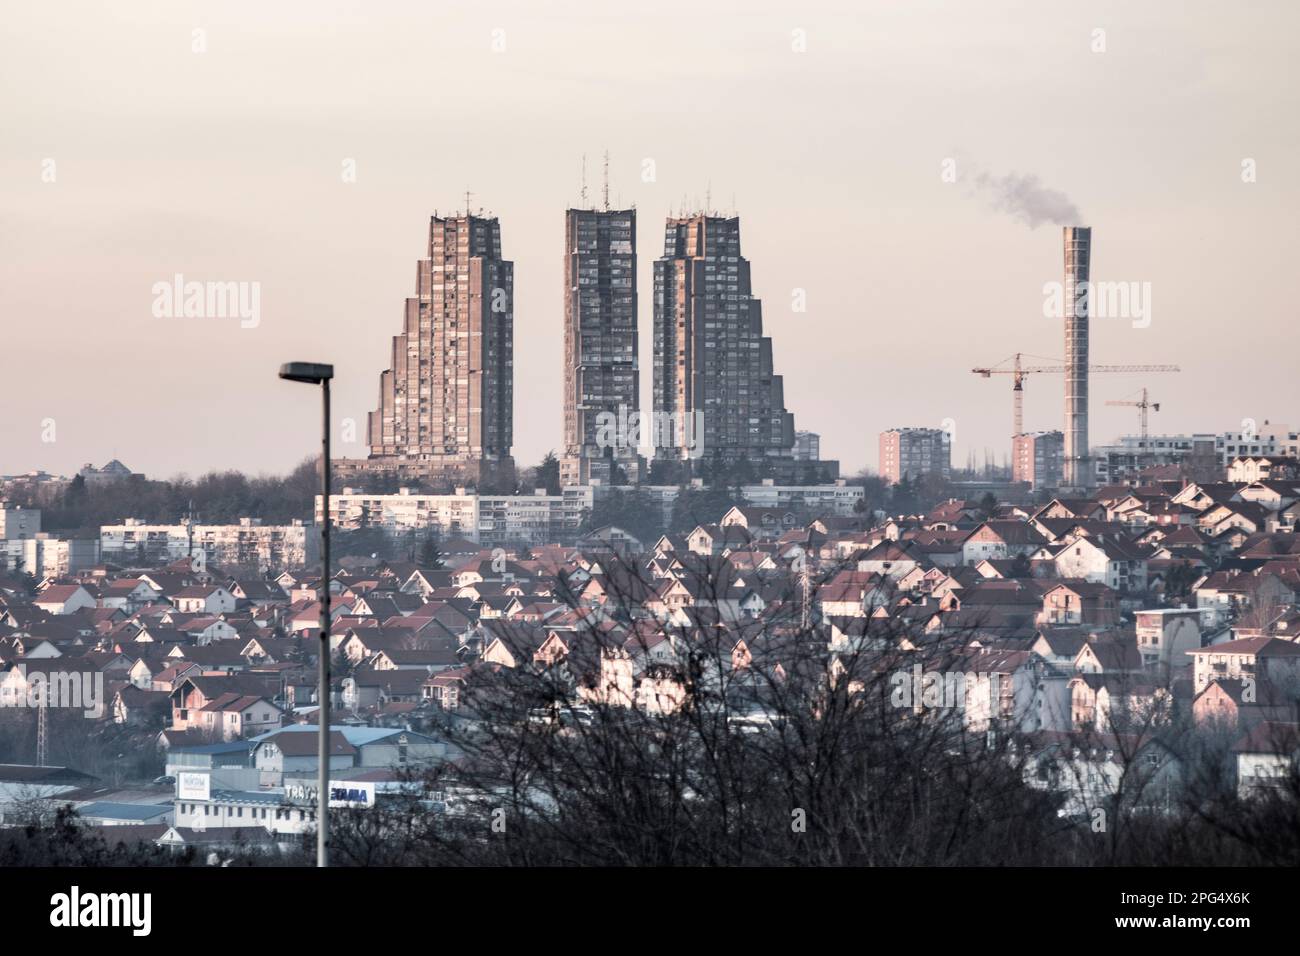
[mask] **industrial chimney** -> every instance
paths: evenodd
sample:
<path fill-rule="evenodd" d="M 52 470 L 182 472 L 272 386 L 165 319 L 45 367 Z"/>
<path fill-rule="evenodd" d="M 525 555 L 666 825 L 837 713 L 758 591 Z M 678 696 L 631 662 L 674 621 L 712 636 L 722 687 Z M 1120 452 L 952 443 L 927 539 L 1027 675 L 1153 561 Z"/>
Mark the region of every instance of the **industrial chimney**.
<path fill-rule="evenodd" d="M 1073 489 L 1087 488 L 1091 483 L 1089 460 L 1088 404 L 1091 227 L 1067 226 L 1064 230 L 1064 284 L 1065 382 L 1064 466 L 1063 485 Z"/>

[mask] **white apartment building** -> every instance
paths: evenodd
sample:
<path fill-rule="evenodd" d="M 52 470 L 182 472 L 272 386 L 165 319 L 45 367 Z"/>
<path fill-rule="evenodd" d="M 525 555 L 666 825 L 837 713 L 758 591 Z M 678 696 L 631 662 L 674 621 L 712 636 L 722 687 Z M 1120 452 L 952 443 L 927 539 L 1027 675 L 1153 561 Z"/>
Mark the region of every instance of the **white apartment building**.
<path fill-rule="evenodd" d="M 1215 436 L 1216 450 L 1221 464 L 1226 467 L 1234 458 L 1254 456 L 1300 457 L 1300 434 L 1284 424 L 1272 424 L 1266 420 L 1260 425 L 1248 424 L 1243 431 L 1236 433 L 1229 432 Z"/>
<path fill-rule="evenodd" d="M 853 515 L 856 504 L 864 498 L 864 490 L 861 486 L 849 485 L 845 479 L 837 479 L 832 484 L 816 485 L 778 485 L 771 479 L 765 479 L 760 484 L 742 486 L 741 493 L 748 504 L 758 508 L 787 508 L 801 503 L 813 513 L 829 513 L 842 516 Z"/>
<path fill-rule="evenodd" d="M 813 515 L 826 515 L 852 516 L 855 512 L 855 505 L 864 498 L 864 489 L 857 485 L 851 485 L 844 479 L 836 479 L 833 483 L 816 485 L 777 485 L 774 479 L 764 479 L 758 484 L 741 486 L 739 490 L 746 504 L 756 508 L 786 509 L 800 506 Z M 664 521 L 669 520 L 680 492 L 679 485 L 642 485 L 639 489 L 629 486 L 616 488 L 623 493 L 638 491 L 659 507 Z M 694 479 L 693 484 L 697 490 L 703 488 L 703 480 Z M 597 498 L 608 490 L 598 486 L 594 489 Z"/>
<path fill-rule="evenodd" d="M 594 503 L 593 486 L 571 486 L 558 495 L 480 495 L 459 489 L 452 495 L 423 495 L 404 487 L 396 494 L 373 494 L 345 488 L 342 494 L 330 496 L 330 520 L 333 527 L 345 530 L 377 528 L 395 536 L 433 532 L 445 537 L 461 537 L 483 545 L 506 543 L 542 544 L 575 532 Z M 316 496 L 316 521 L 323 521 L 323 497 Z"/>
<path fill-rule="evenodd" d="M 0 539 L 0 555 L 8 569 L 31 574 L 37 579 L 65 577 L 94 566 L 99 560 L 99 543 L 93 539 L 65 539 L 43 532 L 39 532 L 29 538 Z"/>
<path fill-rule="evenodd" d="M 1176 463 L 1189 459 L 1215 460 L 1220 467 L 1226 468 L 1235 458 L 1256 456 L 1300 457 L 1300 434 L 1285 424 L 1275 424 L 1265 421 L 1260 425 L 1247 418 L 1241 431 L 1235 432 L 1170 435 L 1150 435 L 1144 441 L 1140 435 L 1121 435 L 1114 444 L 1093 446 L 1091 453 L 1096 483 L 1105 484 L 1147 464 L 1162 465 Z"/>
<path fill-rule="evenodd" d="M 1160 609 L 1144 609 L 1136 612 L 1136 642 L 1145 667 L 1151 668 L 1159 665 L 1174 666 L 1186 663 L 1186 653 L 1201 647 L 1200 611 L 1195 608 L 1164 608 Z"/>
<path fill-rule="evenodd" d="M 509 543 L 545 544 L 575 533 L 598 500 L 616 491 L 629 494 L 637 490 L 659 508 L 666 521 L 681 490 L 676 486 L 611 486 L 592 484 L 565 487 L 560 495 L 543 494 L 496 496 L 480 495 L 458 488 L 452 495 L 424 495 L 405 488 L 394 494 L 372 494 L 349 488 L 330 496 L 330 520 L 333 527 L 348 530 L 377 528 L 395 536 L 433 532 L 446 537 L 462 537 L 482 545 Z M 817 514 L 851 515 L 864 490 L 841 479 L 826 485 L 778 485 L 769 478 L 760 484 L 743 486 L 739 491 L 748 503 L 759 508 L 786 508 L 800 505 Z M 322 495 L 315 498 L 316 521 L 323 521 Z"/>
<path fill-rule="evenodd" d="M 265 525 L 255 518 L 241 518 L 237 524 L 221 525 L 179 524 L 148 524 L 137 519 L 126 519 L 123 524 L 101 526 L 99 546 L 101 560 L 128 565 L 135 563 L 157 564 L 198 556 L 211 564 L 228 567 L 255 567 L 260 570 L 303 567 L 317 561 L 319 537 L 314 527 L 296 519 L 290 525 Z"/>

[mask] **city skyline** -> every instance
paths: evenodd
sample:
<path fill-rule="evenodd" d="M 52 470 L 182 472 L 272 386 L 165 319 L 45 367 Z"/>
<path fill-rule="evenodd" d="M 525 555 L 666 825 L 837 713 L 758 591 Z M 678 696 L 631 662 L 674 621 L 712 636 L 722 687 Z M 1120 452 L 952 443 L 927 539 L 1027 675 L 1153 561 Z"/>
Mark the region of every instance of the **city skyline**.
<path fill-rule="evenodd" d="M 0 170 L 0 848 L 14 924 L 184 941 L 215 912 L 211 889 L 291 891 L 288 900 L 330 896 L 306 868 L 356 870 L 392 905 L 430 895 L 420 874 L 585 869 L 869 869 L 894 921 L 935 909 L 920 880 L 994 866 L 1083 906 L 1083 921 L 1042 906 L 1010 938 L 1047 940 L 1073 929 L 1266 929 L 1277 922 L 1271 872 L 1300 863 L 1300 559 L 1300 393 L 1290 261 L 1300 196 L 1300 4 L 988 0 L 723 0 L 611 6 L 587 0 L 72 1 L 6 10 L 0 78 L 10 84 Z M 265 927 L 384 952 L 418 922 L 284 907 Z"/>
<path fill-rule="evenodd" d="M 1295 112 L 1294 67 L 1280 38 L 1297 15 L 1290 7 L 1241 23 L 1193 10 L 1171 25 L 1167 9 L 1108 6 L 1074 17 L 1022 11 L 1014 42 L 984 13 L 889 10 L 877 14 L 900 39 L 888 48 L 839 4 L 821 4 L 792 22 L 785 8 L 754 6 L 735 31 L 710 12 L 683 38 L 669 10 L 621 19 L 548 20 L 522 6 L 510 9 L 501 53 L 490 14 L 455 8 L 442 21 L 438 55 L 479 82 L 491 110 L 454 102 L 447 117 L 495 148 L 472 158 L 429 146 L 439 135 L 399 114 L 431 115 L 415 77 L 423 54 L 412 41 L 379 49 L 369 38 L 327 33 L 308 45 L 292 34 L 289 12 L 239 11 L 268 36 L 236 28 L 238 17 L 217 11 L 138 22 L 122 12 L 90 11 L 53 48 L 5 46 L 4 71 L 32 93 L 16 105 L 0 164 L 8 219 L 0 303 L 10 317 L 10 354 L 36 354 L 56 328 L 63 387 L 48 388 L 49 364 L 9 362 L 0 472 L 61 471 L 116 457 L 153 476 L 224 468 L 283 473 L 315 450 L 309 427 L 298 441 L 255 426 L 269 407 L 286 420 L 310 419 L 311 397 L 282 389 L 273 372 L 282 355 L 307 347 L 337 367 L 335 414 L 356 424 L 355 444 L 336 443 L 336 455 L 363 456 L 376 370 L 386 367 L 395 298 L 409 293 L 409 253 L 431 209 L 459 210 L 465 185 L 504 222 L 517 271 L 516 346 L 516 457 L 523 466 L 564 445 L 561 409 L 563 302 L 553 276 L 560 215 L 580 194 L 582 157 L 609 149 L 612 202 L 656 223 L 690 204 L 739 209 L 791 411 L 848 474 L 875 461 L 875 436 L 886 428 L 956 422 L 955 461 L 973 448 L 1008 455 L 1004 388 L 969 377 L 968 368 L 1019 351 L 1060 357 L 1061 326 L 1042 317 L 1042 284 L 1061 279 L 1056 227 L 1029 228 L 980 195 L 979 175 L 1029 174 L 1076 200 L 1099 235 L 1094 277 L 1152 282 L 1155 306 L 1150 327 L 1094 320 L 1092 359 L 1179 362 L 1184 374 L 1164 381 L 1153 433 L 1236 430 L 1243 419 L 1294 421 L 1297 394 L 1284 351 L 1225 348 L 1217 341 L 1231 326 L 1274 337 L 1285 329 L 1288 292 L 1281 267 L 1297 186 L 1279 173 L 1297 160 L 1295 141 L 1268 118 Z M 174 276 L 261 284 L 261 320 L 154 318 L 150 289 Z M 1103 405 L 1148 383 L 1140 375 L 1112 377 L 1090 397 L 1094 443 L 1133 431 L 1131 413 Z M 662 81 L 599 86 L 593 75 L 654 75 L 656 45 L 666 38 L 701 56 Z M 710 77 L 724 78 L 727 114 L 652 107 Z M 1026 394 L 1026 429 L 1061 427 L 1060 389 L 1031 381 Z M 167 441 L 134 440 L 99 423 L 104 391 Z M 538 106 L 581 85 L 587 96 L 544 134 Z M 269 101 L 246 97 L 283 66 L 304 67 Z M 736 133 L 782 112 L 792 117 L 781 135 Z M 86 297 L 65 291 L 66 264 L 75 256 Z M 383 12 L 374 36 L 400 36 L 398 14 Z M 650 307 L 641 302 L 640 353 L 650 354 Z M 912 356 L 928 373 L 921 393 L 900 356 Z M 45 24 L 54 14 L 20 10 L 16 26 Z M 1199 383 L 1206 375 L 1230 384 L 1228 402 Z M 1099 23 L 1110 38 L 1104 54 L 1089 48 Z M 650 289 L 652 260 L 640 257 L 638 285 Z M 323 69 L 330 56 L 353 65 L 336 78 Z M 192 52 L 192 30 L 206 30 L 206 52 Z M 1258 162 L 1258 180 L 1243 182 L 1242 161 Z M 792 50 L 793 30 L 806 31 L 806 52 Z M 1160 136 L 1143 125 L 1158 103 Z M 825 382 L 853 385 L 853 400 Z M 743 61 L 744 82 L 726 78 Z"/>

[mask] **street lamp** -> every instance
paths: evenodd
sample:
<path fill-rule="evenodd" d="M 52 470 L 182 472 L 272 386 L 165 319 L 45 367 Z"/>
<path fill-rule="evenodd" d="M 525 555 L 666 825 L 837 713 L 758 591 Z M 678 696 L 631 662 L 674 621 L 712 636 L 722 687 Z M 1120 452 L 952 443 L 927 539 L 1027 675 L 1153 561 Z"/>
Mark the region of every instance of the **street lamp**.
<path fill-rule="evenodd" d="M 330 715 L 330 664 L 329 660 L 330 590 L 329 579 L 330 559 L 329 542 L 330 516 L 329 507 L 330 485 L 330 381 L 333 376 L 333 365 L 319 363 L 291 362 L 281 366 L 278 377 L 290 381 L 321 385 L 323 398 L 322 464 L 323 518 L 321 525 L 322 566 L 318 695 L 318 752 L 317 867 L 328 867 L 327 834 Z"/>

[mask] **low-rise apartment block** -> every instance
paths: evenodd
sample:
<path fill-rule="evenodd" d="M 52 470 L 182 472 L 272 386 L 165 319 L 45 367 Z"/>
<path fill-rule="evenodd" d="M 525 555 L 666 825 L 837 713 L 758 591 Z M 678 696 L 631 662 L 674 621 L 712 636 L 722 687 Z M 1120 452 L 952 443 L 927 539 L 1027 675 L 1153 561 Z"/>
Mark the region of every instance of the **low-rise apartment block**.
<path fill-rule="evenodd" d="M 127 519 L 120 525 L 101 526 L 99 546 L 101 560 L 122 564 L 145 563 L 155 565 L 190 557 L 198 557 L 207 563 L 225 567 L 246 567 L 264 570 L 307 566 L 318 559 L 318 535 L 315 528 L 298 519 L 287 525 L 268 525 L 255 518 L 242 518 L 237 524 L 213 525 L 183 523 L 173 524 L 149 524 L 137 519 Z"/>
<path fill-rule="evenodd" d="M 1062 483 L 1064 455 L 1064 435 L 1060 430 L 1018 434 L 1013 437 L 1012 481 L 1028 483 L 1034 491 L 1047 488 L 1059 488 Z"/>
<path fill-rule="evenodd" d="M 927 475 L 937 475 L 946 479 L 950 477 L 951 467 L 951 441 L 949 433 L 941 428 L 893 428 L 881 433 L 879 439 L 879 468 L 881 476 L 891 483 L 898 483 L 906 476 L 914 480 Z"/>

